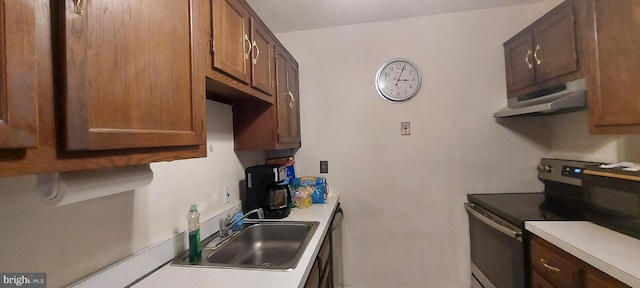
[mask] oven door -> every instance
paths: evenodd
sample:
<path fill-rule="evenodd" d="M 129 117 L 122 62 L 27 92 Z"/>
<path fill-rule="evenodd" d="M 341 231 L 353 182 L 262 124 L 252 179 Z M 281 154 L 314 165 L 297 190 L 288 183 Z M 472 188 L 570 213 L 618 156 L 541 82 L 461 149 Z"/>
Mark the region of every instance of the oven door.
<path fill-rule="evenodd" d="M 469 223 L 471 254 L 472 285 L 481 285 L 485 288 L 525 288 L 524 253 L 524 247 L 522 241 L 522 230 L 512 225 L 506 221 L 472 203 L 465 203 L 465 209 L 467 210 L 469 218 Z"/>

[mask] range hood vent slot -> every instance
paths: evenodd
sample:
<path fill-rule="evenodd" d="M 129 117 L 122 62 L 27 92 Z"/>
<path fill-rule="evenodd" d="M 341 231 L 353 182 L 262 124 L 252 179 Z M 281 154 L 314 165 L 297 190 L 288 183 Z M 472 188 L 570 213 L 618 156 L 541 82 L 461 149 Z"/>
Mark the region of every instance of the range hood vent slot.
<path fill-rule="evenodd" d="M 586 106 L 585 88 L 586 89 L 585 79 L 581 78 L 567 83 L 519 96 L 508 99 L 508 107 L 494 113 L 494 117 L 498 118 L 520 116 L 542 115 L 573 111 Z"/>

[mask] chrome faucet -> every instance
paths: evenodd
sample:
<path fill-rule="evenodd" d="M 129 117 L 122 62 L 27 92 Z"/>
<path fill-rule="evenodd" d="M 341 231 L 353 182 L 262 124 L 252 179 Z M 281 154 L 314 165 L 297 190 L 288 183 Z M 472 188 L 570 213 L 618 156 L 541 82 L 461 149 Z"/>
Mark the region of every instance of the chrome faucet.
<path fill-rule="evenodd" d="M 227 222 L 232 221 L 225 217 L 219 220 L 219 236 L 221 239 L 225 238 L 229 236 L 229 232 L 228 231 L 236 224 L 240 221 L 246 218 L 250 215 L 254 213 L 256 213 L 257 214 L 259 219 L 263 219 L 264 217 L 264 213 L 262 208 L 257 208 L 246 213 L 240 218 L 235 220 L 230 223 Z"/>

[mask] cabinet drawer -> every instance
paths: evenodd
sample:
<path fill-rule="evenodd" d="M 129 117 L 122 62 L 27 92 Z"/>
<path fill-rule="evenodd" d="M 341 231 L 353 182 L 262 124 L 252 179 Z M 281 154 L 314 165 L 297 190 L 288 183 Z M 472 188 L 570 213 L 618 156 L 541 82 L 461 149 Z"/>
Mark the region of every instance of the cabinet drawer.
<path fill-rule="evenodd" d="M 571 261 L 572 257 L 571 257 L 561 250 L 537 238 L 533 238 L 531 242 L 531 267 L 539 274 L 555 286 L 560 287 L 580 287 L 581 283 L 581 276 L 583 271 L 576 261 Z"/>

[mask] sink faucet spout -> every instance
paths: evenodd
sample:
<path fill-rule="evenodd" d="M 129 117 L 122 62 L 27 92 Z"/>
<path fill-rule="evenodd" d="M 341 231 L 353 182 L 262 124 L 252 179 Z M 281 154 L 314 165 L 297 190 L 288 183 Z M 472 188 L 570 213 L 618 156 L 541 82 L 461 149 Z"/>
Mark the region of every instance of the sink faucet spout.
<path fill-rule="evenodd" d="M 264 212 L 262 208 L 258 208 L 250 211 L 246 213 L 240 218 L 232 221 L 228 219 L 225 217 L 219 220 L 219 237 L 222 238 L 229 236 L 229 232 L 228 231 L 236 224 L 240 221 L 246 218 L 252 214 L 256 213 L 259 219 L 263 219 L 264 217 Z"/>

